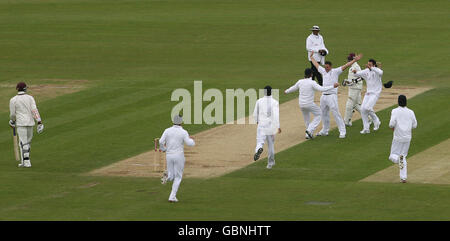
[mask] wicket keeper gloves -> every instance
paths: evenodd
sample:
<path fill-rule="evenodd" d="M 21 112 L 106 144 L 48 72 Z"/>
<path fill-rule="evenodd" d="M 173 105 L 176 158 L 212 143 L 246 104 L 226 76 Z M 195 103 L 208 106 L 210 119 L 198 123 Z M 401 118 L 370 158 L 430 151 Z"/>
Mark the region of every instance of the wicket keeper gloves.
<path fill-rule="evenodd" d="M 391 88 L 393 83 L 393 81 L 389 81 L 383 85 L 385 86 L 383 87 L 387 88 Z"/>
<path fill-rule="evenodd" d="M 16 126 L 14 121 L 10 120 L 9 123 L 9 125 L 13 128 L 17 127 Z"/>
<path fill-rule="evenodd" d="M 40 134 L 42 133 L 44 129 L 44 126 L 41 122 L 39 125 L 38 123 L 37 129 L 37 133 Z"/>

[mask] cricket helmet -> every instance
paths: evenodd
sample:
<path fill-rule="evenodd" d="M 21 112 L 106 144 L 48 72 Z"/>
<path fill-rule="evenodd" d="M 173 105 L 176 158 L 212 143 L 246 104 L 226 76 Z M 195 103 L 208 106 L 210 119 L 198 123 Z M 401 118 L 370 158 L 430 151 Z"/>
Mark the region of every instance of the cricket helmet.
<path fill-rule="evenodd" d="M 21 91 L 26 91 L 27 87 L 26 83 L 24 82 L 19 82 L 16 86 L 16 90 Z"/>

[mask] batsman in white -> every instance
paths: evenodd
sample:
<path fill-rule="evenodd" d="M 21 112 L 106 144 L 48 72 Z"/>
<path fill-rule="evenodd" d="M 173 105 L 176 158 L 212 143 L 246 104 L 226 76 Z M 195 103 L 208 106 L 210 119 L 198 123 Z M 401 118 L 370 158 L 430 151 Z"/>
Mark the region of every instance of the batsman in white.
<path fill-rule="evenodd" d="M 254 161 L 258 160 L 263 151 L 263 147 L 266 141 L 268 145 L 268 162 L 267 169 L 271 169 L 275 164 L 275 152 L 274 148 L 275 134 L 277 133 L 281 133 L 279 117 L 279 102 L 272 97 L 272 89 L 270 86 L 266 86 L 264 89 L 265 96 L 257 100 L 254 111 L 253 116 L 258 126 L 257 127 L 256 145 L 254 157 Z"/>
<path fill-rule="evenodd" d="M 323 92 L 320 101 L 320 106 L 322 114 L 322 118 L 323 128 L 317 135 L 322 136 L 327 136 L 330 128 L 330 119 L 329 112 L 331 111 L 337 124 L 340 133 L 339 138 L 346 138 L 346 128 L 343 120 L 340 114 L 338 107 L 338 101 L 337 96 L 338 90 L 335 88 L 330 90 Z M 332 64 L 329 60 L 325 62 L 325 68 L 319 65 L 313 56 L 314 52 L 313 50 L 310 56 L 311 60 L 318 70 L 322 75 L 323 79 L 323 86 L 330 86 L 335 84 L 333 83 L 338 83 L 339 76 L 342 72 L 361 58 L 363 54 L 360 54 L 353 59 L 354 60 L 348 62 L 344 65 L 337 68 L 332 68 Z"/>
<path fill-rule="evenodd" d="M 10 119 L 9 124 L 12 128 L 16 128 L 19 139 L 19 143 L 20 155 L 21 155 L 19 167 L 31 167 L 30 155 L 31 143 L 33 136 L 33 127 L 35 124 L 35 120 L 38 124 L 37 129 L 38 134 L 42 133 L 44 129 L 41 118 L 34 99 L 31 95 L 26 94 L 27 86 L 24 82 L 19 82 L 16 87 L 18 94 L 12 98 L 11 97 L 9 108 L 10 106 Z"/>
<path fill-rule="evenodd" d="M 173 117 L 173 126 L 165 130 L 159 140 L 160 148 L 161 150 L 166 152 L 167 171 L 161 180 L 163 185 L 168 181 L 173 181 L 172 189 L 169 198 L 169 202 L 178 202 L 178 199 L 176 197 L 177 192 L 182 179 L 184 168 L 185 163 L 184 150 L 184 144 L 190 146 L 194 146 L 195 142 L 189 135 L 187 131 L 183 129 L 181 125 L 183 121 L 181 116 L 177 115 Z"/>
<path fill-rule="evenodd" d="M 363 86 L 363 79 L 360 77 L 356 77 L 353 71 L 359 71 L 362 69 L 356 61 L 349 69 L 348 75 L 347 79 L 343 81 L 343 86 L 348 86 L 348 97 L 346 105 L 346 108 L 344 116 L 344 122 L 346 126 L 352 126 L 352 116 L 355 111 L 361 112 L 361 101 L 362 103 L 361 93 Z M 355 53 L 350 53 L 347 58 L 348 61 L 352 61 L 355 57 Z"/>
<path fill-rule="evenodd" d="M 377 67 L 377 63 L 374 59 L 370 59 L 366 65 L 366 69 L 360 71 L 352 70 L 356 77 L 360 77 L 366 80 L 367 87 L 367 91 L 365 94 L 361 107 L 361 115 L 363 123 L 363 130 L 359 133 L 364 134 L 370 133 L 370 127 L 369 116 L 371 117 L 373 122 L 374 126 L 373 130 L 375 131 L 379 129 L 381 122 L 375 113 L 373 108 L 375 105 L 379 97 L 382 90 L 382 82 L 381 78 L 383 74 L 383 70 Z"/>
<path fill-rule="evenodd" d="M 412 129 L 417 127 L 417 121 L 415 115 L 413 111 L 406 107 L 407 103 L 407 97 L 401 94 L 398 98 L 398 105 L 400 106 L 392 110 L 391 114 L 391 118 L 388 126 L 394 130 L 393 139 L 389 159 L 394 163 L 399 165 L 400 175 L 400 179 L 402 183 L 406 183 L 407 175 L 407 165 L 406 156 L 407 156 L 412 136 Z"/>
<path fill-rule="evenodd" d="M 296 84 L 285 90 L 285 94 L 291 93 L 298 90 L 299 94 L 299 104 L 301 111 L 303 115 L 306 128 L 306 139 L 312 139 L 315 130 L 319 124 L 321 120 L 321 110 L 314 102 L 315 91 L 321 91 L 321 92 L 333 89 L 338 87 L 340 85 L 338 83 L 334 83 L 334 85 L 323 87 L 317 84 L 312 78 L 313 72 L 311 69 L 307 68 L 304 73 L 305 73 L 305 78 L 297 81 Z M 313 121 L 310 121 L 310 114 L 314 115 Z"/>

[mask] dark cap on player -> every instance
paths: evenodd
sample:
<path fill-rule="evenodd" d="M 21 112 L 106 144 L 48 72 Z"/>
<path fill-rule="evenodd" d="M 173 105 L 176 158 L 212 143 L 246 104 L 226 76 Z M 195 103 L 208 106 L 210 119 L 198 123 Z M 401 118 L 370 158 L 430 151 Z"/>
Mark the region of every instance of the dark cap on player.
<path fill-rule="evenodd" d="M 405 95 L 399 95 L 398 100 L 398 105 L 402 107 L 405 107 L 407 104 L 407 99 Z"/>
<path fill-rule="evenodd" d="M 347 58 L 349 60 L 347 61 L 352 61 L 354 59 L 355 55 L 355 53 L 350 53 Z"/>
<path fill-rule="evenodd" d="M 26 91 L 27 87 L 26 83 L 24 82 L 19 82 L 16 86 L 16 90 L 21 91 Z"/>
<path fill-rule="evenodd" d="M 310 68 L 306 68 L 304 72 L 305 76 L 305 78 L 307 78 L 311 77 L 313 72 L 312 71 Z"/>
<path fill-rule="evenodd" d="M 266 96 L 271 96 L 272 87 L 268 85 L 264 87 L 264 91 Z"/>

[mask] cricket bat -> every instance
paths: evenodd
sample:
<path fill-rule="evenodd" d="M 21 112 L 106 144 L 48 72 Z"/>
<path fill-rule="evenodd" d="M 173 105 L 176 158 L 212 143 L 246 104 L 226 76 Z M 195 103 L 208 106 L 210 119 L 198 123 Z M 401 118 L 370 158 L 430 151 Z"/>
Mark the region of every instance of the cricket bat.
<path fill-rule="evenodd" d="M 13 131 L 13 139 L 14 149 L 14 153 L 16 161 L 20 161 L 19 153 L 18 144 L 18 140 L 17 136 L 16 129 L 14 126 Z"/>

